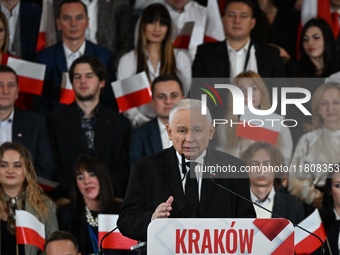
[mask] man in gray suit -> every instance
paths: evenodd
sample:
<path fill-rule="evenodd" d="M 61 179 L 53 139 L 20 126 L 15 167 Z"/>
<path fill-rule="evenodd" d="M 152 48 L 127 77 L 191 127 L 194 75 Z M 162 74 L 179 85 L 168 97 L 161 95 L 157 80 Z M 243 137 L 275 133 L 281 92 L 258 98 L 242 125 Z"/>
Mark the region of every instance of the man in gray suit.
<path fill-rule="evenodd" d="M 37 175 L 51 180 L 53 169 L 53 162 L 50 145 L 47 133 L 45 118 L 37 113 L 31 112 L 14 107 L 15 101 L 17 99 L 19 90 L 18 83 L 18 77 L 14 70 L 9 67 L 4 65 L 0 65 L 0 144 L 8 141 L 11 142 L 19 142 L 31 152 L 32 159 Z"/>

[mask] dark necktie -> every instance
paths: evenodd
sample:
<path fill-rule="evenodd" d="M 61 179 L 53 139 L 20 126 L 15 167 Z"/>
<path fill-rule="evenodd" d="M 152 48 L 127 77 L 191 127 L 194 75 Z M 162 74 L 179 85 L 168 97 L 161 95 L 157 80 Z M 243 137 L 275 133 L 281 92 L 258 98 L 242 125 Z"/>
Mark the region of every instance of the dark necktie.
<path fill-rule="evenodd" d="M 198 191 L 198 186 L 197 179 L 195 175 L 195 168 L 198 163 L 196 162 L 186 162 L 186 165 L 190 167 L 190 169 L 186 177 L 185 192 L 185 196 L 188 209 L 187 216 L 189 218 L 196 218 L 197 216 L 199 204 Z M 192 178 L 190 175 L 193 175 Z M 191 173 L 192 170 L 192 174 Z"/>

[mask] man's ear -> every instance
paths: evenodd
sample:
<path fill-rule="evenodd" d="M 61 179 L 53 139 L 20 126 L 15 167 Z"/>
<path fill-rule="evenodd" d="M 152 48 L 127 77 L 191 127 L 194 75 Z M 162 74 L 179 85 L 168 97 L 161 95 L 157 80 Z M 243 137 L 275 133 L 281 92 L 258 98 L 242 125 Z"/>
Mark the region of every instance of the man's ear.
<path fill-rule="evenodd" d="M 167 133 L 170 140 L 172 141 L 172 131 L 169 124 L 166 124 Z"/>
<path fill-rule="evenodd" d="M 252 21 L 251 29 L 253 29 L 255 27 L 256 23 L 256 19 L 254 18 L 253 17 L 251 21 Z"/>
<path fill-rule="evenodd" d="M 61 30 L 60 18 L 57 18 L 56 21 L 57 28 L 60 32 Z"/>
<path fill-rule="evenodd" d="M 209 140 L 212 140 L 213 139 L 214 131 L 215 133 L 215 128 L 212 123 L 209 127 Z"/>
<path fill-rule="evenodd" d="M 101 80 L 103 81 L 100 81 L 100 88 L 103 88 L 105 85 L 106 81 L 105 80 Z"/>

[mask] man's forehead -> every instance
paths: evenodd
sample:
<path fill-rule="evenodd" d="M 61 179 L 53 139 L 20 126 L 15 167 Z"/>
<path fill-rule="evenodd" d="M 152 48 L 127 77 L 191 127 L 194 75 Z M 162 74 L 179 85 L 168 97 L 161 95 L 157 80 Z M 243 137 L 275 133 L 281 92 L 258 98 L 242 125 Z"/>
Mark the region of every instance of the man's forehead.
<path fill-rule="evenodd" d="M 231 12 L 240 13 L 246 13 L 251 14 L 251 8 L 247 4 L 240 2 L 234 2 L 230 4 L 226 7 L 225 13 Z"/>
<path fill-rule="evenodd" d="M 77 15 L 82 14 L 86 15 L 86 12 L 83 5 L 80 3 L 65 3 L 61 6 L 60 13 L 62 15 L 66 15 L 73 14 Z"/>

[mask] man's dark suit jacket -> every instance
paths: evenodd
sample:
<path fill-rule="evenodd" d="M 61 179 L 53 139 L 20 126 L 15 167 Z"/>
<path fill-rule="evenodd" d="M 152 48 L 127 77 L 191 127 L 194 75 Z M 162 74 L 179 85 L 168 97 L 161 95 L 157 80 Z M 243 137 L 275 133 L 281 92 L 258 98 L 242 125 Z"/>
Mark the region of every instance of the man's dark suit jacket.
<path fill-rule="evenodd" d="M 192 73 L 193 78 L 230 78 L 229 69 L 230 69 L 228 52 L 226 42 L 225 40 L 223 41 L 207 43 L 198 46 L 196 56 L 193 64 Z M 280 57 L 278 49 L 274 47 L 264 43 L 255 42 L 251 41 L 255 48 L 255 53 L 257 62 L 258 72 L 262 78 L 286 77 L 285 69 L 281 58 Z"/>
<path fill-rule="evenodd" d="M 275 194 L 274 199 L 273 212 L 289 220 L 294 224 L 297 224 L 301 222 L 304 218 L 304 212 L 303 205 L 298 199 L 291 195 L 287 194 L 277 191 Z M 278 218 L 274 215 L 272 215 L 272 218 Z"/>
<path fill-rule="evenodd" d="M 19 142 L 26 148 L 30 151 L 32 158 L 33 164 L 35 168 L 37 175 L 43 177 L 47 179 L 51 179 L 53 172 L 53 161 L 49 139 L 48 137 L 46 125 L 44 117 L 36 113 L 24 110 L 17 108 L 15 108 L 14 112 L 12 130 L 12 142 Z"/>
<path fill-rule="evenodd" d="M 36 48 L 37 40 L 39 32 L 41 15 L 41 10 L 37 7 L 23 1 L 20 1 L 19 19 L 20 21 L 20 31 L 21 53 L 21 58 L 26 60 L 33 61 L 34 59 Z"/>
<path fill-rule="evenodd" d="M 52 150 L 52 154 L 54 158 L 55 168 L 54 180 L 60 182 L 59 186 L 55 190 L 54 197 L 69 197 L 71 185 L 74 178 L 74 167 L 77 160 L 81 155 L 85 154 L 90 155 L 91 153 L 87 146 L 87 142 L 84 131 L 81 126 L 81 116 L 75 102 L 70 105 L 62 107 L 47 115 L 47 125 L 51 143 Z M 123 198 L 124 196 L 128 180 L 129 170 L 128 150 L 130 134 L 130 123 L 125 117 L 102 105 L 99 105 L 99 112 L 96 125 L 95 135 L 94 152 L 93 156 L 97 157 L 104 163 L 107 168 L 111 178 L 111 182 L 115 192 L 115 196 Z"/>
<path fill-rule="evenodd" d="M 130 175 L 127 191 L 117 224 L 122 234 L 130 238 L 137 240 L 147 240 L 147 228 L 150 222 L 153 214 L 158 205 L 166 201 L 170 195 L 174 197 L 170 214 L 170 218 L 186 218 L 186 204 L 178 165 L 178 161 L 174 147 L 171 147 L 146 158 L 132 165 Z M 242 199 L 215 185 L 209 177 L 202 179 L 201 194 L 198 215 L 199 218 L 216 218 L 255 217 L 255 212 L 252 204 Z M 205 157 L 205 165 L 210 166 L 218 164 L 235 166 L 239 169 L 244 164 L 241 160 L 225 153 L 211 149 L 207 149 L 207 153 Z M 249 199 L 250 199 L 249 182 L 245 174 L 245 178 L 239 179 L 216 179 L 215 182 L 220 184 Z"/>
<path fill-rule="evenodd" d="M 43 92 L 42 96 L 34 96 L 33 109 L 38 112 L 45 114 L 63 105 L 59 103 L 60 97 L 60 91 L 63 72 L 67 72 L 67 64 L 62 42 L 58 42 L 57 44 L 37 52 L 36 57 L 36 62 L 41 63 L 46 65 L 46 69 Z M 105 105 L 117 111 L 116 101 L 110 84 L 115 79 L 114 62 L 113 53 L 107 49 L 94 44 L 86 40 L 85 50 L 85 54 L 97 57 L 106 68 L 107 72 L 107 82 L 101 93 L 101 102 Z"/>
<path fill-rule="evenodd" d="M 132 164 L 146 157 L 162 150 L 163 149 L 162 144 L 158 123 L 157 118 L 155 118 L 150 121 L 139 127 L 134 129 L 131 134 L 130 151 L 130 163 Z"/>

